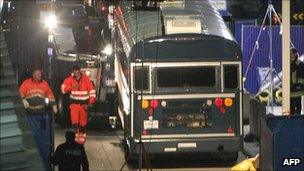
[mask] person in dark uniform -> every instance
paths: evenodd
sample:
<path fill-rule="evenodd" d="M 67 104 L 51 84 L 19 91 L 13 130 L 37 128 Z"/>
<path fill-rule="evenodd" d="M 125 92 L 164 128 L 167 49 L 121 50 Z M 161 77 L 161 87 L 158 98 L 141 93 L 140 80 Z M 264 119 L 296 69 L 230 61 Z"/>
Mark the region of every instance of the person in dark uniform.
<path fill-rule="evenodd" d="M 80 171 L 81 169 L 80 167 L 82 166 L 82 170 L 85 171 L 89 171 L 89 165 L 84 147 L 84 146 L 77 143 L 76 144 L 75 137 L 75 132 L 73 131 L 67 131 L 65 135 L 66 139 L 66 143 L 61 144 L 57 147 L 55 152 L 53 156 L 50 157 L 50 162 L 55 165 L 59 165 L 59 171 Z"/>
<path fill-rule="evenodd" d="M 295 114 L 297 115 L 301 114 L 301 96 L 303 96 L 304 94 L 304 63 L 298 59 L 299 55 L 297 49 L 293 48 L 291 48 L 290 53 L 291 63 L 290 72 L 291 70 L 290 80 L 291 84 L 290 89 L 291 93 L 290 94 L 291 98 L 290 103 L 290 112 L 293 116 Z"/>

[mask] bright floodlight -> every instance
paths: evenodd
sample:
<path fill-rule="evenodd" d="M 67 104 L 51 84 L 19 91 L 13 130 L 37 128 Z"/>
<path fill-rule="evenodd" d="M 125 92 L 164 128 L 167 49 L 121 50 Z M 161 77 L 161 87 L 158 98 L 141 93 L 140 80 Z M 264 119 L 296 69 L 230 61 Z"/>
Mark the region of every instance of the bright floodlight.
<path fill-rule="evenodd" d="M 112 54 L 112 47 L 109 43 L 104 49 L 102 52 L 107 55 L 108 55 L 108 56 Z"/>
<path fill-rule="evenodd" d="M 49 16 L 48 19 L 47 17 L 45 21 L 46 27 L 47 27 L 51 29 L 55 28 L 57 25 L 57 19 L 55 15 L 53 15 Z"/>

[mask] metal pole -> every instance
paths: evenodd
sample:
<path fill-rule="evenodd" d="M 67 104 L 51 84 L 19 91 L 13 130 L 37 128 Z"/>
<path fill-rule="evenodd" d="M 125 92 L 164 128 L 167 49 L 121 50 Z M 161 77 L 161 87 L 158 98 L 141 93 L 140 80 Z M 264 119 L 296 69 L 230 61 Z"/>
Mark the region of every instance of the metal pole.
<path fill-rule="evenodd" d="M 51 156 L 54 156 L 55 144 L 55 139 L 54 135 L 55 137 L 54 133 L 55 125 L 54 117 L 55 113 L 51 112 L 52 113 L 49 113 L 51 121 L 50 123 L 51 123 L 50 127 L 51 145 Z M 52 163 L 51 165 L 51 170 L 54 171 L 55 169 L 55 167 Z"/>
<path fill-rule="evenodd" d="M 271 112 L 272 114 L 273 112 L 273 50 L 272 35 L 273 37 L 272 30 L 272 11 L 273 7 L 272 4 L 268 4 L 270 5 L 269 16 L 269 33 L 270 49 L 270 57 L 269 55 L 270 63 L 270 82 L 271 80 L 270 89 L 270 96 L 269 101 Z M 268 111 L 269 113 L 269 108 Z"/>
<path fill-rule="evenodd" d="M 282 23 L 283 27 L 282 40 L 282 74 L 283 72 L 282 79 L 282 89 L 283 93 L 282 108 L 283 115 L 290 115 L 290 42 L 290 0 L 282 0 Z"/>

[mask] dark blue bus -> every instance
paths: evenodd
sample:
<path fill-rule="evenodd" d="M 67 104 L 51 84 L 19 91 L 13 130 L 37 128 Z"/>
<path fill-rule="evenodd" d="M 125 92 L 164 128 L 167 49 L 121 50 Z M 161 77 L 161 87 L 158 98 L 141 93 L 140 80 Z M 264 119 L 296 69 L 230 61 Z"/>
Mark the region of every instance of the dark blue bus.
<path fill-rule="evenodd" d="M 146 10 L 135 10 L 130 2 L 122 1 L 114 10 L 115 29 L 113 33 L 115 54 L 115 74 L 118 92 L 118 112 L 124 131 L 124 141 L 126 145 L 125 155 L 139 156 L 139 146 L 135 147 L 140 140 L 148 150 L 148 155 L 167 154 L 172 155 L 189 153 L 203 155 L 209 155 L 225 158 L 233 161 L 237 159 L 238 152 L 242 147 L 243 143 L 242 116 L 242 66 L 241 62 L 242 52 L 218 11 L 213 7 L 209 1 L 195 1 L 163 2 Z"/>

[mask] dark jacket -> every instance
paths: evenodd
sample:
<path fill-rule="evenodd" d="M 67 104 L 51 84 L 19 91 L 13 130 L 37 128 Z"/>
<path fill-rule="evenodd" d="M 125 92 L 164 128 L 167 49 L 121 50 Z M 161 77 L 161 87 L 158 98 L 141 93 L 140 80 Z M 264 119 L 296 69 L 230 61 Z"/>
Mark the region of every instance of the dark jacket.
<path fill-rule="evenodd" d="M 83 145 L 81 145 L 75 142 L 67 142 L 58 146 L 55 152 L 54 157 L 53 155 L 50 159 L 51 163 L 55 165 L 59 165 L 59 171 L 80 171 L 80 165 L 81 165 L 84 171 L 88 171 L 89 169 L 89 165 L 85 151 Z"/>
<path fill-rule="evenodd" d="M 296 97 L 301 98 L 302 95 L 304 95 L 304 63 L 299 60 L 298 60 L 291 62 L 291 66 L 290 71 L 291 69 L 290 81 L 291 85 L 290 89 L 291 93 L 291 97 Z"/>

